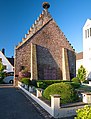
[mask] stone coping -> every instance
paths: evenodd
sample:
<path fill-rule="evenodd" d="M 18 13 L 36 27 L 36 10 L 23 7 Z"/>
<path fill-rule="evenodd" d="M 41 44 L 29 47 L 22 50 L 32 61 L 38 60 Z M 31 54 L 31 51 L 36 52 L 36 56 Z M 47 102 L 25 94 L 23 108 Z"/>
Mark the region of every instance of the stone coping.
<path fill-rule="evenodd" d="M 81 102 L 77 102 L 75 103 L 63 104 L 61 104 L 61 108 L 65 108 L 72 107 L 80 106 L 84 105 L 82 106 L 89 104 L 87 103 Z"/>
<path fill-rule="evenodd" d="M 60 98 L 61 96 L 57 94 L 54 94 L 49 96 L 56 98 Z"/>
<path fill-rule="evenodd" d="M 41 88 L 35 88 L 40 91 L 45 91 Z"/>
<path fill-rule="evenodd" d="M 91 92 L 83 92 L 85 93 L 80 93 L 86 95 L 91 95 Z"/>

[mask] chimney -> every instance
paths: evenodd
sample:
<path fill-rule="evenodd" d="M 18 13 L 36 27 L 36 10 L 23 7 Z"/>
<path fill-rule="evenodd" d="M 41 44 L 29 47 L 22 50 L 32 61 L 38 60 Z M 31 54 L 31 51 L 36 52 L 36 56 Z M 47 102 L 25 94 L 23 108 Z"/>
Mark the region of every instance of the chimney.
<path fill-rule="evenodd" d="M 2 52 L 5 56 L 5 49 L 3 47 Z"/>
<path fill-rule="evenodd" d="M 50 7 L 50 4 L 47 2 L 43 2 L 43 4 L 42 5 L 47 15 L 48 12 L 48 8 Z"/>

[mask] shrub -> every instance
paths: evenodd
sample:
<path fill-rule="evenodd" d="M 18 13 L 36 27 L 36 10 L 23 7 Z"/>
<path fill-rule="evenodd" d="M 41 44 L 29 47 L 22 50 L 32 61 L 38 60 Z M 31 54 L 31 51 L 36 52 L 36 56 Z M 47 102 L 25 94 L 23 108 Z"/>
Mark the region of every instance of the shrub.
<path fill-rule="evenodd" d="M 36 82 L 42 82 L 46 84 L 46 85 L 50 85 L 54 83 L 60 83 L 62 81 L 60 80 L 39 80 Z"/>
<path fill-rule="evenodd" d="M 0 60 L 0 77 L 2 80 L 5 76 L 5 72 L 4 71 L 5 67 Z M 1 82 L 2 82 L 2 81 L 1 80 Z"/>
<path fill-rule="evenodd" d="M 78 70 L 78 74 L 77 75 L 78 79 L 82 82 L 84 82 L 86 78 L 86 70 L 83 66 L 82 64 Z"/>
<path fill-rule="evenodd" d="M 70 82 L 66 82 L 64 83 L 69 84 L 75 89 L 79 88 L 81 84 L 80 83 Z"/>
<path fill-rule="evenodd" d="M 29 78 L 22 78 L 20 81 L 25 84 L 27 85 L 31 85 L 31 82 Z"/>
<path fill-rule="evenodd" d="M 31 83 L 31 85 L 37 87 L 37 81 L 36 80 L 32 80 Z"/>
<path fill-rule="evenodd" d="M 88 105 L 84 106 L 84 108 L 79 109 L 75 112 L 77 112 L 77 117 L 74 118 L 77 119 L 91 119 L 91 106 L 86 106 Z"/>
<path fill-rule="evenodd" d="M 77 95 L 74 90 L 74 89 L 70 84 L 66 84 L 62 82 L 63 83 L 56 83 L 49 86 L 45 89 L 43 95 L 46 99 L 50 99 L 50 95 L 57 94 L 59 94 L 61 97 L 61 103 L 67 103 L 75 101 L 77 99 Z"/>
<path fill-rule="evenodd" d="M 74 89 L 75 89 L 79 88 L 81 84 L 79 83 L 72 82 L 69 84 L 71 84 Z"/>
<path fill-rule="evenodd" d="M 89 84 L 89 80 L 85 80 L 83 83 Z"/>
<path fill-rule="evenodd" d="M 72 82 L 79 83 L 81 83 L 79 79 L 76 77 L 75 76 L 72 80 Z"/>
<path fill-rule="evenodd" d="M 47 88 L 47 84 L 43 82 L 37 82 L 37 87 L 40 88 L 44 89 Z"/>
<path fill-rule="evenodd" d="M 50 85 L 54 84 L 55 83 L 68 82 L 70 81 L 57 80 L 38 80 L 37 83 L 37 87 L 42 88 L 43 87 L 43 89 L 44 89 Z M 43 86 L 42 86 L 42 85 L 43 85 Z"/>
<path fill-rule="evenodd" d="M 31 73 L 27 70 L 21 70 L 19 73 L 19 77 L 21 78 L 25 78 L 23 77 L 28 78 L 31 76 Z"/>

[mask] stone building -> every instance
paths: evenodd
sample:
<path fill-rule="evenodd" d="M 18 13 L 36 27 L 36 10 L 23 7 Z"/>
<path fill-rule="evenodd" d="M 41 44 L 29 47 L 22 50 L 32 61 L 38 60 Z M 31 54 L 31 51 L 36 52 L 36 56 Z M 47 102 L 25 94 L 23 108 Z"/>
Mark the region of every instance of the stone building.
<path fill-rule="evenodd" d="M 44 9 L 42 13 L 29 30 L 25 37 L 26 38 L 23 38 L 21 43 L 15 48 L 15 76 L 18 76 L 20 70 L 26 68 L 31 72 L 31 80 L 37 80 L 42 79 L 40 80 L 50 79 L 57 80 L 55 79 L 66 80 L 70 80 L 75 75 L 76 71 L 76 59 L 75 52 L 73 48 L 65 36 L 56 23 L 48 11 L 49 6 L 50 7 L 49 3 L 46 2 L 42 4 Z"/>

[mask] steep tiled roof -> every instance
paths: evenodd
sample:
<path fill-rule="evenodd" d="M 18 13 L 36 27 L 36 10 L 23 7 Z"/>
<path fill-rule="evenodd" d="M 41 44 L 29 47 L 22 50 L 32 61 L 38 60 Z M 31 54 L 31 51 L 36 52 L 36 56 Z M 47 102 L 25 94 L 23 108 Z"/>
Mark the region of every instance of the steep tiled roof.
<path fill-rule="evenodd" d="M 7 56 L 8 61 L 12 64 L 13 67 L 14 65 L 14 58 L 12 57 L 13 58 L 8 58 Z"/>
<path fill-rule="evenodd" d="M 84 59 L 83 58 L 83 52 L 79 52 L 81 53 L 77 53 L 76 56 L 76 60 Z"/>

